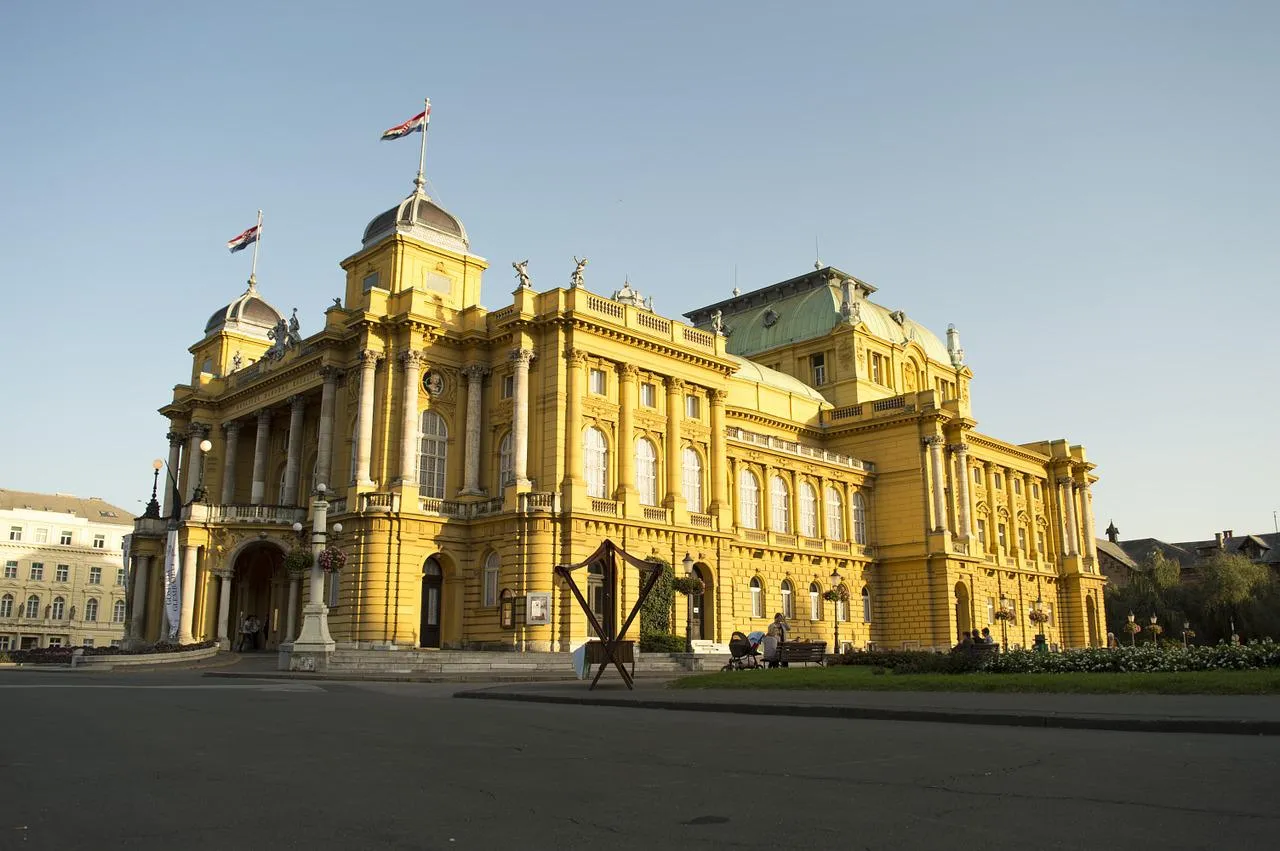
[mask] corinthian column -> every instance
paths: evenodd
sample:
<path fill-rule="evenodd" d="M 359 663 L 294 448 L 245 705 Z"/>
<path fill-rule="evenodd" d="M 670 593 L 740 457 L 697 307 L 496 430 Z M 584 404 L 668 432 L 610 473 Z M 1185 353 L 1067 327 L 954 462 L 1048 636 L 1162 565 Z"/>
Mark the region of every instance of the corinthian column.
<path fill-rule="evenodd" d="M 710 512 L 715 513 L 728 504 L 727 495 L 726 446 L 724 411 L 728 393 L 722 389 L 711 389 L 710 394 L 711 456 L 709 460 L 710 495 L 711 499 Z"/>
<path fill-rule="evenodd" d="M 586 351 L 573 349 L 567 353 L 568 369 L 567 389 L 568 397 L 566 424 L 566 453 L 565 484 L 584 482 L 582 419 L 583 371 L 587 358 Z"/>
<path fill-rule="evenodd" d="M 403 485 L 410 485 L 417 482 L 417 448 L 419 421 L 418 406 L 420 375 L 422 356 L 417 352 L 406 350 L 400 352 L 397 357 L 403 377 L 402 396 L 401 454 L 401 460 L 399 481 Z"/>
<path fill-rule="evenodd" d="M 224 424 L 223 428 L 225 435 L 221 498 L 221 504 L 231 504 L 234 500 L 236 459 L 238 451 L 238 438 L 242 423 L 233 421 Z"/>
<path fill-rule="evenodd" d="M 535 355 L 532 349 L 516 348 L 509 355 L 514 367 L 513 396 L 513 474 L 517 488 L 528 488 L 531 484 L 528 475 L 529 365 Z"/>
<path fill-rule="evenodd" d="M 667 507 L 673 507 L 682 500 L 679 456 L 680 452 L 680 425 L 682 413 L 683 396 L 687 386 L 683 380 L 675 377 L 666 377 L 667 397 L 667 423 L 665 439 L 666 449 L 666 495 L 664 503 Z"/>
<path fill-rule="evenodd" d="M 219 601 L 216 630 L 219 643 L 226 649 L 231 649 L 230 610 L 230 597 L 232 570 L 224 568 L 216 572 L 219 579 Z"/>
<path fill-rule="evenodd" d="M 634 364 L 624 363 L 619 366 L 619 398 L 620 404 L 618 445 L 617 449 L 619 480 L 615 499 L 624 500 L 635 491 L 634 412 L 638 369 Z"/>
<path fill-rule="evenodd" d="M 266 486 L 266 460 L 269 438 L 271 414 L 270 410 L 264 408 L 258 412 L 251 494 L 250 504 L 260 505 L 264 502 Z"/>
<path fill-rule="evenodd" d="M 370 487 L 375 484 L 370 477 L 370 463 L 372 446 L 375 370 L 380 354 L 371 350 L 363 350 L 359 353 L 360 369 L 360 394 L 357 429 L 357 446 L 355 478 L 357 486 Z"/>
<path fill-rule="evenodd" d="M 482 364 L 470 364 L 462 370 L 467 379 L 467 398 L 465 444 L 464 486 L 461 493 L 465 495 L 479 495 L 483 493 L 479 483 L 480 449 L 482 431 L 481 424 L 482 380 L 489 372 L 488 367 Z"/>
<path fill-rule="evenodd" d="M 333 366 L 324 366 L 320 368 L 323 384 L 318 432 L 317 457 L 314 484 L 331 484 L 332 443 L 334 422 L 334 405 L 337 379 L 340 371 Z"/>
<path fill-rule="evenodd" d="M 305 398 L 301 395 L 293 395 L 289 400 L 291 407 L 284 489 L 281 499 L 282 504 L 292 506 L 297 504 L 300 473 L 303 425 L 305 410 Z"/>
<path fill-rule="evenodd" d="M 209 425 L 200 423 L 192 423 L 188 437 L 189 442 L 187 452 L 186 487 L 185 498 L 188 503 L 194 498 L 199 479 L 200 460 L 203 454 L 200 448 L 200 443 L 207 437 L 211 430 Z"/>
<path fill-rule="evenodd" d="M 934 514 L 934 531 L 939 532 L 945 530 L 946 522 L 946 514 L 944 489 L 943 438 L 937 435 L 932 435 L 924 438 L 924 442 L 929 448 L 932 476 L 932 502 Z"/>
<path fill-rule="evenodd" d="M 172 516 L 173 497 L 177 487 L 177 479 L 179 472 L 180 453 L 183 437 L 177 430 L 168 432 L 166 436 L 169 442 L 169 455 L 167 476 L 169 480 L 164 488 L 163 499 L 163 516 L 167 518 Z"/>
<path fill-rule="evenodd" d="M 971 536 L 971 520 L 970 491 L 969 486 L 970 472 L 968 462 L 968 445 L 963 443 L 953 445 L 957 491 L 958 510 L 959 514 L 957 532 L 960 538 L 967 539 Z"/>
<path fill-rule="evenodd" d="M 1063 476 L 1058 479 L 1060 504 L 1063 508 L 1066 525 L 1065 547 L 1067 557 L 1078 555 L 1077 540 L 1077 528 L 1074 504 L 1073 482 L 1069 476 Z"/>
<path fill-rule="evenodd" d="M 1091 504 L 1091 496 L 1086 474 L 1085 483 L 1078 484 L 1078 489 L 1083 529 L 1083 554 L 1096 560 L 1096 535 Z"/>

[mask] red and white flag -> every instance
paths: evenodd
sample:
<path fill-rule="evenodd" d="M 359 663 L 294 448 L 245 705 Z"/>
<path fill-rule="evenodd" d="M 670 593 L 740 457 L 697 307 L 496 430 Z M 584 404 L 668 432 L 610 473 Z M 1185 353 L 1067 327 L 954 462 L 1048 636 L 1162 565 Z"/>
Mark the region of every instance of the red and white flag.
<path fill-rule="evenodd" d="M 401 124 L 386 130 L 381 137 L 381 141 L 398 139 L 415 132 L 426 132 L 429 119 L 430 108 L 428 105 L 425 110 Z"/>
<path fill-rule="evenodd" d="M 227 242 L 227 247 L 232 254 L 245 248 L 254 243 L 258 240 L 261 226 L 255 225 Z"/>

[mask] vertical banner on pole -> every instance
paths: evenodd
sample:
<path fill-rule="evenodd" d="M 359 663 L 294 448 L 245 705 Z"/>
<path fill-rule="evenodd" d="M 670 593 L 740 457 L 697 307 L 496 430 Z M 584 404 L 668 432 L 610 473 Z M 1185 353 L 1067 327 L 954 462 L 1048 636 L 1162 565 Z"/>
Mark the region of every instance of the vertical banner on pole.
<path fill-rule="evenodd" d="M 164 593 L 166 618 L 168 626 L 167 637 L 172 640 L 177 637 L 179 629 L 180 609 L 180 588 L 178 572 L 177 555 L 178 529 L 171 529 L 168 533 L 166 544 L 164 570 Z"/>

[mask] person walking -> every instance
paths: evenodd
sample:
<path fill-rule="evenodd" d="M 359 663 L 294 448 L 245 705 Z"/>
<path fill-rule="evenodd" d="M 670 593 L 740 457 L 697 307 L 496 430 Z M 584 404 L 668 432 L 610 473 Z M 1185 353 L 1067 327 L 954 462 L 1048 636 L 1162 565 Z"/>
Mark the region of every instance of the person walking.
<path fill-rule="evenodd" d="M 249 650 L 256 650 L 256 635 L 260 627 L 259 622 L 253 614 L 249 614 L 242 622 L 239 629 L 239 641 L 238 652 L 245 652 L 246 644 Z"/>

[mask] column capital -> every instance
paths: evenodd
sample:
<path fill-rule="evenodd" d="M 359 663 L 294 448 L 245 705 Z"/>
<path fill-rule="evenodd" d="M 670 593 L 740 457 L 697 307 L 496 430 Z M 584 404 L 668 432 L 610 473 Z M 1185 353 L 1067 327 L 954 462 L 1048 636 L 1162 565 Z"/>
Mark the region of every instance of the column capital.
<path fill-rule="evenodd" d="M 686 383 L 683 379 L 672 376 L 668 376 L 663 380 L 669 392 L 677 392 L 684 391 L 688 385 Z"/>
<path fill-rule="evenodd" d="M 233 570 L 229 567 L 219 567 L 208 570 L 210 574 L 223 580 L 230 580 L 233 576 Z"/>
<path fill-rule="evenodd" d="M 304 409 L 306 400 L 304 395 L 300 394 L 296 394 L 287 398 L 292 410 L 299 410 Z"/>
<path fill-rule="evenodd" d="M 272 414 L 270 408 L 264 407 L 257 412 L 257 420 L 260 425 L 270 421 Z"/>
<path fill-rule="evenodd" d="M 535 350 L 524 348 L 514 348 L 509 354 L 509 359 L 516 367 L 527 367 L 535 357 Z M 582 353 L 583 357 L 585 361 L 585 353 Z"/>
<path fill-rule="evenodd" d="M 949 446 L 949 449 L 953 452 L 962 455 L 966 455 L 969 449 L 969 445 L 963 442 L 959 442 Z"/>
<path fill-rule="evenodd" d="M 426 358 L 424 353 L 410 349 L 406 349 L 397 353 L 396 358 L 399 368 L 403 370 L 406 370 L 414 366 L 420 367 L 426 365 Z"/>
<path fill-rule="evenodd" d="M 478 382 L 491 373 L 490 368 L 486 365 L 479 363 L 469 364 L 462 368 L 461 372 L 471 382 Z"/>
<path fill-rule="evenodd" d="M 166 433 L 166 437 L 171 447 L 180 447 L 184 441 L 185 437 L 184 432 L 173 430 Z"/>
<path fill-rule="evenodd" d="M 343 372 L 341 368 L 331 365 L 323 365 L 319 367 L 318 373 L 325 382 L 336 382 L 342 376 Z"/>
<path fill-rule="evenodd" d="M 728 393 L 726 390 L 718 388 L 714 388 L 709 391 L 710 399 L 713 405 L 723 405 L 728 397 Z"/>
<path fill-rule="evenodd" d="M 1073 479 L 1069 476 L 1059 476 L 1056 480 L 1056 484 L 1060 486 L 1068 486 L 1073 484 Z"/>
<path fill-rule="evenodd" d="M 565 357 L 571 366 L 580 366 L 585 364 L 589 355 L 584 349 L 571 348 L 566 351 Z"/>
<path fill-rule="evenodd" d="M 378 361 L 383 358 L 383 353 L 369 349 L 363 349 L 357 353 L 357 358 L 362 368 L 371 370 L 375 368 Z"/>
<path fill-rule="evenodd" d="M 634 364 L 629 362 L 625 362 L 618 365 L 618 371 L 623 379 L 630 381 L 636 379 L 639 373 L 639 368 Z"/>
<path fill-rule="evenodd" d="M 222 423 L 221 427 L 225 434 L 229 435 L 238 434 L 243 424 L 241 421 L 235 420 Z"/>
<path fill-rule="evenodd" d="M 935 447 L 940 449 L 945 440 L 940 435 L 930 435 L 922 438 L 922 444 L 929 447 L 933 448 Z"/>
<path fill-rule="evenodd" d="M 202 439 L 208 436 L 212 429 L 211 425 L 206 423 L 192 422 L 189 427 L 188 436 L 193 438 L 198 436 Z"/>

